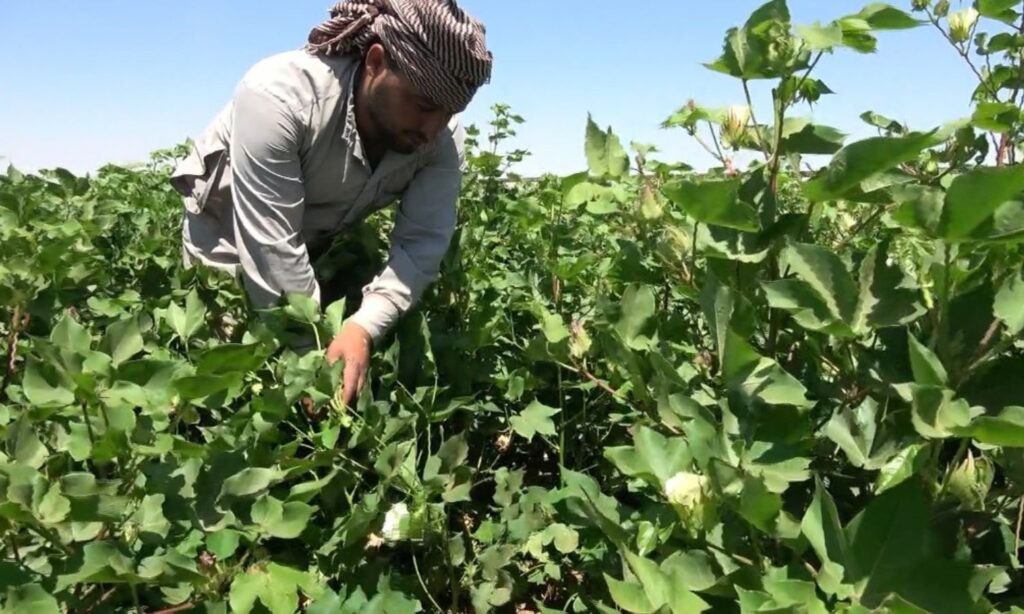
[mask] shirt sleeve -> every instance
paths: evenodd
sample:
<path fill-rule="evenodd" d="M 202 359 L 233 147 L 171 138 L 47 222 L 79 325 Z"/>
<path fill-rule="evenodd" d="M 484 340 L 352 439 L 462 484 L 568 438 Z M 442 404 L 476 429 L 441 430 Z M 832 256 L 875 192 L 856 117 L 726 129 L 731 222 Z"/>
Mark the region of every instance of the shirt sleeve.
<path fill-rule="evenodd" d="M 284 292 L 304 293 L 320 303 L 320 292 L 301 232 L 305 203 L 305 193 L 299 157 L 299 147 L 303 132 L 301 120 L 284 102 L 270 92 L 255 87 L 242 81 L 233 98 L 230 162 L 235 238 L 243 281 L 254 306 L 259 309 L 273 306 Z"/>
<path fill-rule="evenodd" d="M 462 184 L 462 130 L 454 121 L 451 129 L 439 144 L 428 163 L 415 174 L 403 194 L 390 239 L 389 257 L 384 270 L 363 288 L 363 300 L 360 308 L 350 319 L 367 331 L 375 343 L 421 298 L 424 291 L 436 278 L 454 232 L 456 223 L 456 206 Z"/>

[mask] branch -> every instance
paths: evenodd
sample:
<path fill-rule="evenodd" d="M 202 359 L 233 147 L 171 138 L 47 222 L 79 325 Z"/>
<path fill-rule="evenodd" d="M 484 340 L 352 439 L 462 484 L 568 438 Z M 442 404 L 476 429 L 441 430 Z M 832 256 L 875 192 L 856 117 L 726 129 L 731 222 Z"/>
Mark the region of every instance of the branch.
<path fill-rule="evenodd" d="M 22 314 L 20 306 L 16 306 L 12 315 L 8 337 L 8 345 L 6 355 L 6 367 L 2 382 L 0 385 L 0 400 L 6 399 L 6 389 L 10 382 L 16 369 L 17 349 L 18 338 L 20 333 L 28 324 L 30 320 L 30 314 Z"/>

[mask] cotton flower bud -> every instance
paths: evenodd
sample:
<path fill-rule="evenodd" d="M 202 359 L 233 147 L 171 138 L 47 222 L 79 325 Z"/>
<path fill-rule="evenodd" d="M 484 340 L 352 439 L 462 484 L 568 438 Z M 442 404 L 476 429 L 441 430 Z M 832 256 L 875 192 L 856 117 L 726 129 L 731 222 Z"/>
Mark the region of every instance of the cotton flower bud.
<path fill-rule="evenodd" d="M 950 33 L 950 37 L 954 42 L 960 43 L 967 41 L 974 26 L 978 19 L 979 15 L 978 11 L 973 8 L 968 8 L 949 15 L 948 20 Z"/>
<path fill-rule="evenodd" d="M 926 9 L 931 5 L 931 0 L 912 0 L 912 6 L 913 10 L 917 11 L 921 11 Z"/>
<path fill-rule="evenodd" d="M 585 328 L 583 323 L 575 319 L 570 326 L 571 339 L 569 346 L 571 355 L 575 358 L 579 359 L 586 355 L 592 344 L 591 339 Z"/>
<path fill-rule="evenodd" d="M 752 113 L 749 106 L 744 105 L 735 105 L 730 107 L 727 111 L 725 120 L 723 124 L 724 136 L 730 142 L 735 142 L 742 137 L 750 121 Z"/>

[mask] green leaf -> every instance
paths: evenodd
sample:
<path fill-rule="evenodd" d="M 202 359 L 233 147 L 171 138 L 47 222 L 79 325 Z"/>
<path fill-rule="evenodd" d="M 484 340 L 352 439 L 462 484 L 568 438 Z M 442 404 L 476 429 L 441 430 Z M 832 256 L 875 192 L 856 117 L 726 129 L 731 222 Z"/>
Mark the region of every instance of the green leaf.
<path fill-rule="evenodd" d="M 829 562 L 845 568 L 849 565 L 849 546 L 847 538 L 840 523 L 837 510 L 833 499 L 819 479 L 816 482 L 815 494 L 811 504 L 801 522 L 801 531 L 811 545 L 822 562 Z"/>
<path fill-rule="evenodd" d="M 543 533 L 552 536 L 555 547 L 561 554 L 569 554 L 575 552 L 579 545 L 579 533 L 575 530 L 561 523 L 555 523 L 548 527 Z"/>
<path fill-rule="evenodd" d="M 629 159 L 618 138 L 609 128 L 606 132 L 601 130 L 588 114 L 586 133 L 585 150 L 586 157 L 591 171 L 594 175 L 615 178 L 621 178 L 628 174 L 629 168 Z"/>
<path fill-rule="evenodd" d="M 535 400 L 518 415 L 510 418 L 510 425 L 514 431 L 528 440 L 532 440 L 535 434 L 556 435 L 556 428 L 551 418 L 558 413 L 559 409 L 547 406 Z"/>
<path fill-rule="evenodd" d="M 611 595 L 615 603 L 626 611 L 637 614 L 651 614 L 660 608 L 653 605 L 645 593 L 643 586 L 634 583 L 617 580 L 607 574 L 603 574 Z"/>
<path fill-rule="evenodd" d="M 817 51 L 820 50 L 830 50 L 843 44 L 843 31 L 841 25 L 837 22 L 833 22 L 827 25 L 823 25 L 818 22 L 811 25 L 797 25 L 796 29 L 801 38 L 807 43 L 809 49 Z"/>
<path fill-rule="evenodd" d="M 267 357 L 263 346 L 259 344 L 240 344 L 226 343 L 204 350 L 196 359 L 196 370 L 200 375 L 209 376 L 237 373 L 246 373 L 256 370 L 263 365 Z"/>
<path fill-rule="evenodd" d="M 656 609 L 666 605 L 672 613 L 700 613 L 711 607 L 699 597 L 687 589 L 684 585 L 673 582 L 673 578 L 660 569 L 657 563 L 626 550 L 622 554 L 642 587 L 645 595 Z"/>
<path fill-rule="evenodd" d="M 239 497 L 253 495 L 266 489 L 271 485 L 281 479 L 281 474 L 278 470 L 266 468 L 247 468 L 228 478 L 222 483 L 221 496 L 234 496 Z"/>
<path fill-rule="evenodd" d="M 253 505 L 251 511 L 252 520 L 259 526 L 262 531 L 274 537 L 285 539 L 293 539 L 299 536 L 308 524 L 309 519 L 317 508 L 298 501 L 292 501 L 284 503 L 277 499 L 268 495 L 263 495 Z"/>
<path fill-rule="evenodd" d="M 265 590 L 266 582 L 266 576 L 262 573 L 247 572 L 236 575 L 232 582 L 229 594 L 229 600 L 232 612 L 243 614 L 250 613 L 260 594 Z"/>
<path fill-rule="evenodd" d="M 774 523 L 782 508 L 783 502 L 780 495 L 770 491 L 762 480 L 747 476 L 743 482 L 743 489 L 740 497 L 739 508 L 740 515 L 753 525 L 767 533 L 771 533 L 774 528 Z"/>
<path fill-rule="evenodd" d="M 972 419 L 970 407 L 964 399 L 954 399 L 953 391 L 939 387 L 914 385 L 912 392 L 912 406 L 911 416 L 913 425 L 919 434 L 930 439 L 938 439 L 951 437 L 959 428 L 967 426 Z"/>
<path fill-rule="evenodd" d="M 569 337 L 570 333 L 561 316 L 547 310 L 540 302 L 535 304 L 534 309 L 537 313 L 540 320 L 541 329 L 546 339 L 549 343 L 556 344 Z"/>
<path fill-rule="evenodd" d="M 166 313 L 166 317 L 172 328 L 183 341 L 187 341 L 198 332 L 205 322 L 207 310 L 194 288 L 187 296 L 184 309 L 173 303 L 169 304 Z"/>
<path fill-rule="evenodd" d="M 1006 133 L 1013 129 L 1021 119 L 1021 111 L 1017 106 L 1011 103 L 989 102 L 982 102 L 977 104 L 971 120 L 973 125 L 979 129 L 999 133 Z"/>
<path fill-rule="evenodd" d="M 320 321 L 321 315 L 318 303 L 313 297 L 301 293 L 293 292 L 286 292 L 286 299 L 287 303 L 284 308 L 285 313 L 296 320 L 303 323 L 314 325 Z"/>
<path fill-rule="evenodd" d="M 917 286 L 895 262 L 889 263 L 889 242 L 886 238 L 879 244 L 871 248 L 861 263 L 859 278 L 860 287 L 856 315 L 849 326 L 858 334 L 866 334 L 873 329 L 902 326 L 916 320 L 926 312 L 921 292 Z"/>
<path fill-rule="evenodd" d="M 1019 5 L 1019 0 L 978 0 L 977 7 L 979 13 L 983 16 L 998 20 L 1009 25 L 1014 25 L 1019 14 L 1012 9 Z"/>
<path fill-rule="evenodd" d="M 62 611 L 59 602 L 50 594 L 38 584 L 27 584 L 20 586 L 8 588 L 6 596 L 6 604 L 3 611 L 7 614 L 58 614 Z"/>
<path fill-rule="evenodd" d="M 900 484 L 918 473 L 927 459 L 928 444 L 918 443 L 902 449 L 880 469 L 874 491 L 878 495 Z"/>
<path fill-rule="evenodd" d="M 699 222 L 749 232 L 758 232 L 760 224 L 758 215 L 751 205 L 740 201 L 739 196 L 741 184 L 740 179 L 695 181 L 689 180 L 675 180 L 665 185 L 662 190 L 666 197 L 683 208 L 687 213 Z"/>
<path fill-rule="evenodd" d="M 60 487 L 58 483 L 54 483 L 47 489 L 45 494 L 38 501 L 34 501 L 33 509 L 33 513 L 36 519 L 41 523 L 45 525 L 53 525 L 63 522 L 67 517 L 71 510 L 70 501 L 60 493 Z M 35 494 L 39 494 L 39 489 Z"/>
<path fill-rule="evenodd" d="M 863 467 L 869 463 L 876 432 L 877 403 L 869 397 L 855 409 L 847 408 L 840 412 L 835 414 L 826 426 L 824 430 L 825 435 L 840 446 L 846 454 L 852 464 L 858 467 Z"/>
<path fill-rule="evenodd" d="M 833 251 L 819 245 L 795 243 L 785 248 L 782 257 L 783 261 L 797 277 L 809 285 L 824 304 L 835 319 L 845 322 L 853 323 L 858 302 L 858 290 L 844 264 Z"/>
<path fill-rule="evenodd" d="M 840 150 L 847 135 L 832 127 L 810 123 L 810 120 L 802 118 L 787 118 L 784 123 L 781 148 L 784 153 L 813 154 L 830 155 Z"/>
<path fill-rule="evenodd" d="M 924 133 L 913 132 L 905 136 L 893 137 L 875 137 L 856 142 L 846 146 L 837 153 L 827 167 L 816 177 L 805 184 L 804 189 L 807 198 L 816 202 L 838 199 L 867 180 L 902 163 L 915 159 L 920 152 L 939 143 L 936 131 Z"/>
<path fill-rule="evenodd" d="M 342 298 L 331 303 L 324 312 L 324 321 L 327 326 L 328 332 L 332 338 L 339 335 L 344 324 L 344 318 L 346 307 L 346 299 Z"/>
<path fill-rule="evenodd" d="M 703 551 L 695 550 L 687 552 L 680 550 L 676 550 L 661 563 L 661 569 L 671 578 L 674 583 L 681 584 L 692 591 L 705 591 L 713 587 L 719 581 L 714 571 L 711 557 Z"/>
<path fill-rule="evenodd" d="M 847 569 L 861 599 L 862 606 L 874 607 L 907 576 L 915 573 L 920 565 L 928 556 L 925 544 L 929 521 L 928 507 L 923 494 L 916 483 L 907 481 L 877 497 L 849 523 L 845 531 L 851 561 Z"/>
<path fill-rule="evenodd" d="M 675 474 L 689 469 L 692 458 L 685 437 L 665 437 L 656 431 L 644 426 L 639 426 L 634 434 L 634 446 L 607 447 L 604 452 L 605 457 L 615 464 L 619 471 L 628 476 L 641 478 L 662 491 L 666 482 Z"/>
<path fill-rule="evenodd" d="M 65 312 L 52 331 L 49 339 L 57 346 L 64 349 L 81 354 L 88 352 L 91 346 L 91 337 L 87 329 L 71 317 L 70 313 Z"/>
<path fill-rule="evenodd" d="M 911 15 L 886 3 L 871 3 L 866 6 L 855 16 L 866 21 L 873 30 L 895 30 L 915 28 L 927 22 L 924 22 L 916 19 Z"/>
<path fill-rule="evenodd" d="M 723 368 L 723 372 L 727 385 L 749 398 L 756 398 L 770 405 L 790 405 L 802 408 L 810 407 L 811 403 L 806 397 L 806 388 L 773 360 L 759 355 L 745 340 L 733 331 L 729 329 Z"/>
<path fill-rule="evenodd" d="M 1024 272 L 1019 271 L 1010 276 L 1004 281 L 996 295 L 993 309 L 994 313 L 1006 326 L 1008 335 L 1016 337 L 1024 328 Z"/>
<path fill-rule="evenodd" d="M 131 358 L 143 350 L 144 344 L 137 319 L 133 317 L 113 323 L 107 329 L 100 346 L 101 350 L 112 357 L 112 363 L 116 366 Z"/>
<path fill-rule="evenodd" d="M 979 167 L 955 178 L 948 189 L 940 222 L 939 231 L 942 237 L 950 241 L 959 241 L 968 240 L 980 232 L 984 232 L 986 223 L 991 226 L 992 216 L 1000 206 L 1019 196 L 1024 189 L 1024 168 L 1016 166 L 1004 167 Z"/>
<path fill-rule="evenodd" d="M 908 347 L 914 381 L 918 384 L 926 386 L 945 386 L 948 382 L 948 376 L 946 371 L 939 359 L 931 350 L 919 342 L 914 335 L 908 332 Z"/>
<path fill-rule="evenodd" d="M 631 286 L 624 292 L 621 303 L 621 317 L 616 325 L 616 329 L 628 347 L 635 349 L 644 349 L 648 345 L 640 341 L 650 332 L 648 324 L 654 319 L 656 311 L 656 299 L 654 291 L 648 286 Z"/>
<path fill-rule="evenodd" d="M 970 437 L 981 443 L 1006 447 L 1024 447 L 1024 408 L 1012 406 L 1003 409 L 998 416 L 981 416 L 976 418 L 966 427 L 955 431 L 959 436 Z"/>
<path fill-rule="evenodd" d="M 216 532 L 209 534 L 206 538 L 207 549 L 220 560 L 226 560 L 232 557 L 236 551 L 238 547 L 241 534 L 237 531 L 227 529 L 223 529 Z"/>
<path fill-rule="evenodd" d="M 22 386 L 25 396 L 34 406 L 43 407 L 62 407 L 70 405 L 75 402 L 74 392 L 66 387 L 52 367 L 30 356 L 22 381 Z"/>
<path fill-rule="evenodd" d="M 8 452 L 17 463 L 37 469 L 43 465 L 49 456 L 49 452 L 33 429 L 31 420 L 26 412 L 18 421 L 8 427 L 6 435 L 6 447 Z"/>
<path fill-rule="evenodd" d="M 165 539 L 171 526 L 164 514 L 163 508 L 166 497 L 162 494 L 153 494 L 144 496 L 139 508 L 132 517 L 141 533 L 150 533 Z"/>
<path fill-rule="evenodd" d="M 503 507 L 509 507 L 513 502 L 514 497 L 520 493 L 525 475 L 524 470 L 515 470 L 511 471 L 506 467 L 501 467 L 495 473 L 495 478 L 496 488 L 493 496 L 495 503 Z"/>

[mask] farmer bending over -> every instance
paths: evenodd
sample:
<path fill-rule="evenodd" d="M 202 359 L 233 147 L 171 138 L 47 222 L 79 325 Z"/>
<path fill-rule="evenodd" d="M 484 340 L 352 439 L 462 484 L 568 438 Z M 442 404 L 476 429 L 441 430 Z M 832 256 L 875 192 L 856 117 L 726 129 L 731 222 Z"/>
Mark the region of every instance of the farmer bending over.
<path fill-rule="evenodd" d="M 399 200 L 386 266 L 361 288 L 362 303 L 327 349 L 328 362 L 344 359 L 343 400 L 351 405 L 364 383 L 372 346 L 414 304 L 436 277 L 454 231 L 457 199 L 461 188 L 462 133 L 455 118 L 490 77 L 492 57 L 486 47 L 484 27 L 450 0 L 344 0 L 329 10 L 332 18 L 311 30 L 306 48 L 271 56 L 252 67 L 239 83 L 231 101 L 195 141 L 194 148 L 173 172 L 172 183 L 184 197 L 183 250 L 186 267 L 196 261 L 240 275 L 255 308 L 273 307 L 285 292 L 305 293 L 324 305 L 330 293 L 312 265 L 336 235 L 394 201 Z"/>

